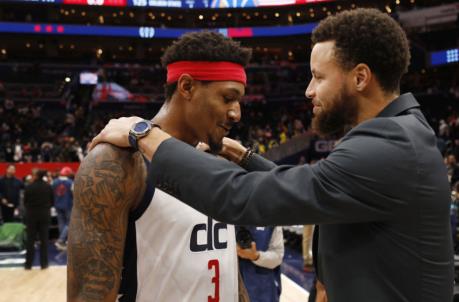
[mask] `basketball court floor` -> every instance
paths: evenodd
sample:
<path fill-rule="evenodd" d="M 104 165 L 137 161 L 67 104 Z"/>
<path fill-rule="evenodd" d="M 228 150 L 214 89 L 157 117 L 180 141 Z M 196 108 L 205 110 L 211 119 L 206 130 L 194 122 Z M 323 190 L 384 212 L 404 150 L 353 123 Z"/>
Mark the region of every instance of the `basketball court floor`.
<path fill-rule="evenodd" d="M 66 301 L 66 253 L 57 251 L 54 246 L 50 244 L 49 249 L 50 267 L 45 270 L 41 270 L 38 263 L 38 255 L 36 255 L 33 269 L 28 271 L 23 269 L 25 258 L 25 252 L 8 254 L 6 253 L 0 254 L 0 281 L 1 287 L 0 302 L 57 302 Z M 282 265 L 282 291 L 281 302 L 306 302 L 308 299 L 308 290 L 312 283 L 314 276 L 312 273 L 305 273 L 302 269 L 302 260 L 301 255 L 297 252 L 286 248 L 285 253 L 284 262 Z"/>

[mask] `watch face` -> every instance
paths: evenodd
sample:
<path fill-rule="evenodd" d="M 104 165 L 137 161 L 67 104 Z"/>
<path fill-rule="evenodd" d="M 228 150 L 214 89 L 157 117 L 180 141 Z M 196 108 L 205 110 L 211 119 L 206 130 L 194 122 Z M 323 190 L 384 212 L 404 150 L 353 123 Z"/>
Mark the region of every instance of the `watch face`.
<path fill-rule="evenodd" d="M 139 122 L 135 125 L 134 130 L 134 131 L 138 133 L 142 133 L 143 132 L 149 128 L 149 124 L 146 122 L 142 121 L 140 122 Z"/>

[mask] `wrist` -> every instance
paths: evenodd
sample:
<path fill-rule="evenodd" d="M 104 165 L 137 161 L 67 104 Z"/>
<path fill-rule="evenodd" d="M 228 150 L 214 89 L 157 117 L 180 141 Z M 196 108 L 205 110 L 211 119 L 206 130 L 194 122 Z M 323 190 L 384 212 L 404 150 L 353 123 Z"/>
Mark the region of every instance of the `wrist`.
<path fill-rule="evenodd" d="M 255 153 L 250 149 L 252 148 L 247 148 L 244 153 L 241 159 L 238 163 L 242 168 L 246 168 L 248 163 L 253 155 Z"/>
<path fill-rule="evenodd" d="M 162 142 L 171 137 L 170 135 L 163 131 L 158 127 L 153 127 L 149 133 L 144 137 L 140 138 L 138 141 L 138 148 L 141 153 L 149 160 L 151 161 L 159 146 Z"/>
<path fill-rule="evenodd" d="M 235 150 L 235 162 L 238 164 L 240 164 L 244 157 L 244 156 L 249 148 L 241 148 L 243 149 L 239 149 Z"/>
<path fill-rule="evenodd" d="M 260 253 L 257 251 L 255 254 L 254 259 L 253 257 L 252 261 L 256 261 L 259 260 L 260 256 Z"/>

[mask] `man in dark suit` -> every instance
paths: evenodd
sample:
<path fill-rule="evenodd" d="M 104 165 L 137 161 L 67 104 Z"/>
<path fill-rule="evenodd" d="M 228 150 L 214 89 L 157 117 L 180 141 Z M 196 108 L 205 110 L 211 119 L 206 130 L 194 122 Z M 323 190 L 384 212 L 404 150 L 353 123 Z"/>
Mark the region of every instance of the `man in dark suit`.
<path fill-rule="evenodd" d="M 140 151 L 151 160 L 151 185 L 164 188 L 182 201 L 202 212 L 227 223 L 261 225 L 320 224 L 318 272 L 331 302 L 451 301 L 453 282 L 453 254 L 449 221 L 450 193 L 446 169 L 436 145 L 435 135 L 424 117 L 414 96 L 409 93 L 400 95 L 399 86 L 401 77 L 407 70 L 410 56 L 407 38 L 400 26 L 387 15 L 373 9 L 358 9 L 343 12 L 322 21 L 312 34 L 311 72 L 313 76 L 306 91 L 314 106 L 313 126 L 322 134 L 343 136 L 328 157 L 313 165 L 277 166 L 242 148 L 223 152 L 243 167 L 197 151 L 193 148 L 174 139 L 160 129 L 154 128 L 138 142 Z M 129 130 L 140 118 L 115 119 L 94 139 L 92 146 L 102 141 L 129 147 L 128 136 Z"/>
<path fill-rule="evenodd" d="M 46 171 L 42 170 L 35 170 L 33 173 L 33 183 L 26 187 L 24 195 L 24 204 L 26 212 L 27 242 L 26 244 L 27 248 L 25 269 L 31 269 L 35 251 L 35 247 L 34 246 L 37 233 L 40 241 L 40 262 L 42 270 L 48 267 L 48 235 L 50 219 L 50 209 L 54 201 L 54 195 L 51 185 L 44 181 L 43 178 L 46 174 Z"/>
<path fill-rule="evenodd" d="M 14 165 L 10 164 L 7 168 L 6 173 L 4 177 L 0 179 L 0 197 L 1 209 L 3 216 L 4 222 L 10 222 L 14 221 L 15 211 L 18 209 L 20 196 L 20 192 L 23 187 L 23 183 L 15 177 L 16 169 Z"/>

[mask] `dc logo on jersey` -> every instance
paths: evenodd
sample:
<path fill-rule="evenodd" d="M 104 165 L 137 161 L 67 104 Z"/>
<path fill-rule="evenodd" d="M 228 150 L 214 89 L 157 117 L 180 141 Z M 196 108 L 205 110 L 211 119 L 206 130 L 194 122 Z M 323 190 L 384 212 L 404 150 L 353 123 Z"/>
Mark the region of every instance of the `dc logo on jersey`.
<path fill-rule="evenodd" d="M 208 221 L 207 224 L 201 223 L 203 224 L 198 224 L 194 226 L 191 234 L 190 243 L 190 250 L 193 252 L 200 252 L 209 250 L 220 249 L 227 249 L 227 241 L 221 241 L 219 237 L 219 230 L 227 230 L 227 225 L 223 223 L 215 223 L 213 226 L 213 222 L 212 218 L 208 217 Z M 198 233 L 205 234 L 207 239 L 205 243 L 198 243 Z"/>

